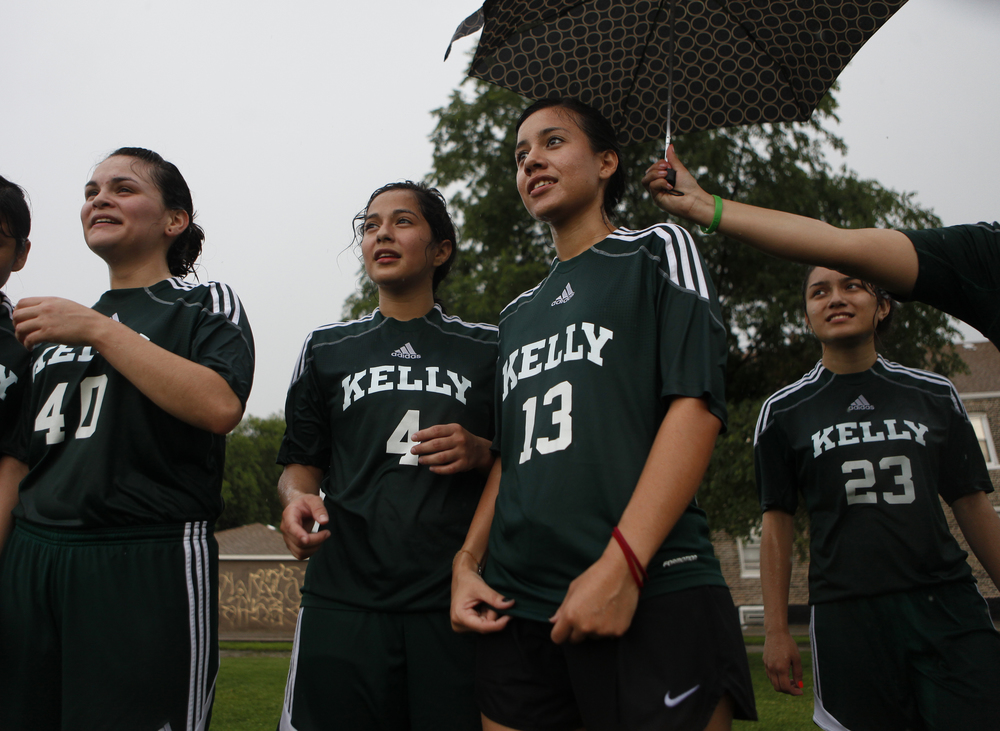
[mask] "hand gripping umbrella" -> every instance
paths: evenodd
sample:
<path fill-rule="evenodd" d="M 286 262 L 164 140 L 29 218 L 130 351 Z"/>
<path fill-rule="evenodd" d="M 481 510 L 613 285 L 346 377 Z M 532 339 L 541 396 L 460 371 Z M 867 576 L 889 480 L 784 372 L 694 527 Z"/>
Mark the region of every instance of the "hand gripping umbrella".
<path fill-rule="evenodd" d="M 488 0 L 458 27 L 452 41 L 483 29 L 469 74 L 535 100 L 559 96 L 572 96 L 601 110 L 615 128 L 623 145 L 639 143 L 673 134 L 728 126 L 784 121 L 806 121 L 849 60 L 906 0 Z"/>

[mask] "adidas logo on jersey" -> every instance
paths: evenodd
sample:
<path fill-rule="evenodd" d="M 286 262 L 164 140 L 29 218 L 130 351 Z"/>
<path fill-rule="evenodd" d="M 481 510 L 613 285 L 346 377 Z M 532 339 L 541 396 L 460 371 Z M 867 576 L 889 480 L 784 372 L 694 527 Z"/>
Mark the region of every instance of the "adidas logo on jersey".
<path fill-rule="evenodd" d="M 570 284 L 568 282 L 567 284 L 560 296 L 559 296 L 552 302 L 550 306 L 554 306 L 564 304 L 570 300 L 575 294 Z"/>
<path fill-rule="evenodd" d="M 862 394 L 848 407 L 847 412 L 863 410 L 863 411 L 874 410 L 875 408 Z"/>
<path fill-rule="evenodd" d="M 417 354 L 410 343 L 406 343 L 405 345 L 395 350 L 391 354 L 392 356 L 407 359 L 420 359 L 421 355 Z"/>

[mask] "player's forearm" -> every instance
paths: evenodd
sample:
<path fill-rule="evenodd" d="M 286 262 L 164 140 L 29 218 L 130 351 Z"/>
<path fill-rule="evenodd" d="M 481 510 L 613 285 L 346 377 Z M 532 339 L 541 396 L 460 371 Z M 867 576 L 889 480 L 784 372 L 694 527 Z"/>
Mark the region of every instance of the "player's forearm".
<path fill-rule="evenodd" d="M 976 492 L 953 501 L 951 507 L 961 530 L 972 551 L 985 569 L 997 588 L 1000 588 L 1000 517 L 993 508 L 986 494 L 982 492 Z"/>
<path fill-rule="evenodd" d="M 0 460 L 0 550 L 2 550 L 13 524 L 13 517 L 11 513 L 18 501 L 18 491 L 20 482 L 28 474 L 28 466 L 24 463 L 9 455 L 4 455 Z"/>
<path fill-rule="evenodd" d="M 284 468 L 277 485 L 278 494 L 283 508 L 288 506 L 291 502 L 305 495 L 319 495 L 323 474 L 322 470 L 311 465 L 287 464 Z"/>
<path fill-rule="evenodd" d="M 723 206 L 719 232 L 776 257 L 830 268 L 863 278 L 902 296 L 909 295 L 916 280 L 918 265 L 916 254 L 908 238 L 902 232 L 886 229 L 841 229 L 818 220 L 780 211 L 762 208 L 726 200 Z M 704 218 L 704 205 L 693 208 Z"/>
<path fill-rule="evenodd" d="M 765 615 L 765 634 L 788 633 L 788 602 L 791 573 L 791 560 L 794 537 L 794 519 L 792 515 L 779 510 L 769 510 L 763 516 L 760 556 L 761 581 Z"/>
<path fill-rule="evenodd" d="M 219 374 L 207 367 L 170 352 L 146 339 L 123 324 L 108 319 L 94 333 L 92 344 L 111 365 L 147 397 L 163 410 L 190 425 L 218 434 L 228 433 L 238 424 L 243 414 L 243 405 L 227 382 Z"/>
<path fill-rule="evenodd" d="M 488 548 L 489 534 L 495 511 L 495 502 L 498 495 L 502 466 L 498 457 L 494 462 L 459 555 L 456 559 L 455 563 L 465 560 L 474 560 L 479 564 L 483 563 Z"/>
<path fill-rule="evenodd" d="M 709 411 L 705 402 L 698 398 L 675 398 L 662 422 L 632 496 L 618 524 L 619 529 L 643 566 L 647 565 L 694 498 L 708 465 L 721 424 L 718 418 Z M 620 550 L 613 537 L 609 536 L 609 551 Z"/>

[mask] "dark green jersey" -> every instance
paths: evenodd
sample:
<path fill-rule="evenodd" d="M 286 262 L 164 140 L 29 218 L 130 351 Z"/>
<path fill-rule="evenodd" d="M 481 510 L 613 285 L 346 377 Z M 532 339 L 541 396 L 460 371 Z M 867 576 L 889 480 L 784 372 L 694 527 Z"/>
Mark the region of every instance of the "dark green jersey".
<path fill-rule="evenodd" d="M 11 432 L 19 410 L 22 394 L 27 380 L 26 375 L 29 363 L 30 354 L 16 339 L 12 320 L 13 304 L 5 294 L 0 291 L 0 445 L 4 444 Z"/>
<path fill-rule="evenodd" d="M 977 223 L 936 229 L 902 231 L 912 241 L 919 258 L 919 274 L 910 299 L 927 303 L 965 321 L 980 331 L 1000 348 L 1000 224 Z"/>
<path fill-rule="evenodd" d="M 517 602 L 510 613 L 544 621 L 556 611 L 570 583 L 600 557 L 632 494 L 671 399 L 678 396 L 704 398 L 713 414 L 725 422 L 724 381 L 726 337 L 714 288 L 689 234 L 678 226 L 660 225 L 641 231 L 617 230 L 597 245 L 568 261 L 556 261 L 545 281 L 515 300 L 502 312 L 496 394 L 498 425 L 494 446 L 501 456 L 503 472 L 489 544 L 486 578 L 491 587 Z M 649 564 L 645 596 L 709 584 L 724 585 L 703 512 L 692 502 Z"/>
<path fill-rule="evenodd" d="M 29 464 L 30 472 L 21 485 L 15 516 L 43 526 L 85 528 L 176 523 L 203 520 L 214 522 L 222 510 L 221 491 L 225 438 L 187 424 L 156 406 L 91 347 L 40 344 L 31 353 L 31 377 L 18 425 L 18 457 Z M 245 405 L 253 378 L 254 349 L 251 331 L 239 299 L 228 286 L 218 283 L 193 284 L 173 277 L 145 288 L 111 290 L 103 295 L 93 309 L 124 324 L 159 347 L 218 372 Z"/>
<path fill-rule="evenodd" d="M 329 325 L 310 333 L 295 370 L 286 403 L 287 426 L 277 462 L 310 465 L 325 471 L 322 487 L 330 518 L 327 526 L 332 535 L 309 561 L 303 592 L 303 606 L 362 608 L 379 611 L 424 611 L 449 607 L 451 560 L 462 544 L 485 482 L 485 475 L 474 470 L 447 476 L 434 474 L 411 453 L 413 432 L 439 424 L 457 423 L 476 436 L 493 437 L 493 386 L 497 355 L 495 326 L 468 324 L 434 307 L 426 316 L 405 322 L 385 317 L 379 310 L 360 320 Z"/>
<path fill-rule="evenodd" d="M 872 368 L 862 373 L 835 375 L 820 364 L 798 381 L 775 393 L 764 403 L 755 433 L 755 462 L 762 509 L 795 512 L 800 491 L 810 517 L 810 603 L 817 603 L 907 590 L 949 581 L 972 580 L 965 557 L 949 530 L 938 497 L 939 493 L 948 503 L 976 491 L 992 492 L 983 456 L 962 404 L 951 382 L 941 376 L 891 363 L 880 357 Z"/>

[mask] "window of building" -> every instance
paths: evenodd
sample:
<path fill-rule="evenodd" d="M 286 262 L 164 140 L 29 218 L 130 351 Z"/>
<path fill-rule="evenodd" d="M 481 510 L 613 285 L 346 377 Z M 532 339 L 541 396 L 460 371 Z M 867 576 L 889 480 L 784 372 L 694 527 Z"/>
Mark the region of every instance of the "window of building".
<path fill-rule="evenodd" d="M 761 605 L 743 605 L 738 608 L 740 625 L 745 626 L 762 626 L 764 623 L 764 607 Z"/>
<path fill-rule="evenodd" d="M 986 414 L 981 412 L 970 412 L 969 417 L 978 440 L 988 467 L 991 469 L 996 469 L 1000 468 L 995 447 L 993 440 L 988 418 Z"/>
<path fill-rule="evenodd" d="M 759 529 L 754 529 L 751 533 L 750 537 L 746 539 L 737 539 L 737 545 L 740 563 L 741 578 L 760 578 L 760 550 L 761 546 Z"/>

